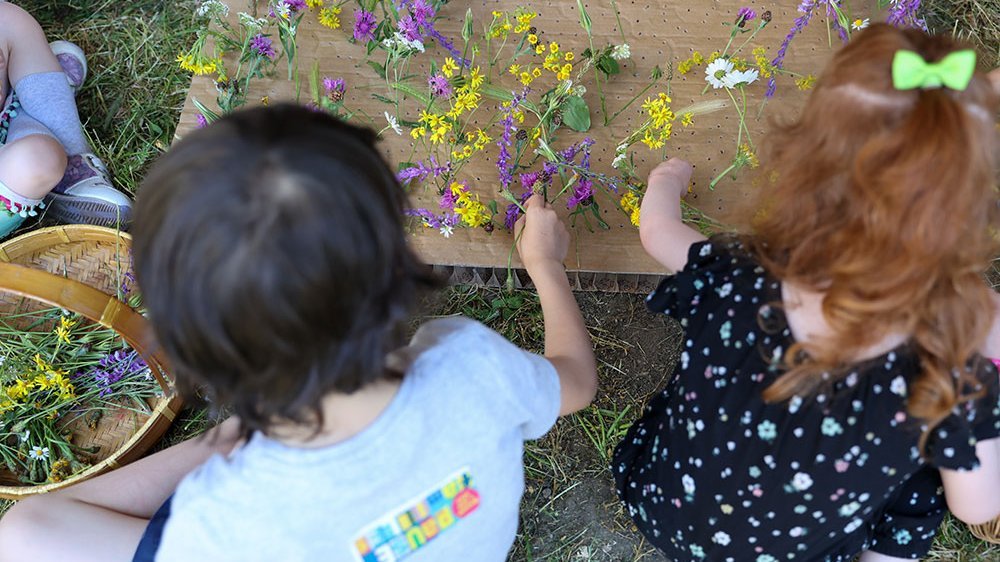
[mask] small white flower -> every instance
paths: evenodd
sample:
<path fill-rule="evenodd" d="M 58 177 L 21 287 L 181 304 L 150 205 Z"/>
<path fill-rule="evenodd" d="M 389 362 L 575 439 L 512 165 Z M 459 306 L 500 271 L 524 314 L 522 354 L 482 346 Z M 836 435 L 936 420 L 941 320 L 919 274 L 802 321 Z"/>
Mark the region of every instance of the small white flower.
<path fill-rule="evenodd" d="M 906 396 L 907 390 L 907 385 L 904 378 L 902 376 L 898 376 L 892 380 L 890 384 L 890 390 L 891 392 L 900 396 Z"/>
<path fill-rule="evenodd" d="M 611 57 L 616 60 L 624 60 L 630 58 L 630 47 L 626 42 L 621 45 L 615 46 L 612 50 Z"/>
<path fill-rule="evenodd" d="M 224 17 L 228 15 L 229 11 L 228 5 L 218 0 L 207 0 L 199 6 L 196 12 L 197 16 L 201 17 L 218 15 Z"/>
<path fill-rule="evenodd" d="M 691 495 L 695 493 L 696 489 L 696 485 L 694 479 L 690 475 L 684 474 L 682 477 L 682 484 L 685 494 Z"/>
<path fill-rule="evenodd" d="M 401 135 L 402 131 L 398 123 L 397 119 L 386 111 L 384 114 L 388 124 L 388 127 L 392 129 L 397 135 Z"/>
<path fill-rule="evenodd" d="M 261 18 L 256 18 L 245 12 L 240 12 L 238 15 L 240 24 L 248 30 L 248 32 L 254 33 L 260 31 L 267 23 L 265 19 Z"/>
<path fill-rule="evenodd" d="M 851 25 L 852 29 L 857 31 L 862 30 L 868 27 L 870 23 L 870 18 L 864 18 L 863 20 L 859 18 L 853 21 Z"/>
<path fill-rule="evenodd" d="M 706 67 L 706 79 L 716 90 L 725 86 L 723 80 L 727 74 L 733 71 L 734 67 L 733 63 L 724 58 L 718 58 Z"/>
<path fill-rule="evenodd" d="M 616 169 L 620 169 L 625 163 L 627 159 L 627 153 L 618 153 L 615 157 L 612 163 L 612 167 Z"/>
<path fill-rule="evenodd" d="M 278 2 L 274 7 L 275 14 L 279 17 L 287 20 L 290 16 L 290 6 L 284 2 Z"/>
<path fill-rule="evenodd" d="M 759 75 L 758 71 L 755 69 L 750 69 L 743 71 L 739 71 L 735 70 L 725 75 L 722 80 L 725 87 L 730 88 L 751 84 L 758 79 Z"/>
<path fill-rule="evenodd" d="M 27 442 L 30 436 L 30 430 L 25 430 L 24 433 L 19 435 L 21 443 L 22 442 L 23 443 Z"/>
<path fill-rule="evenodd" d="M 728 545 L 731 541 L 731 537 L 726 533 L 722 531 L 718 531 L 713 535 L 712 541 L 723 546 Z"/>
<path fill-rule="evenodd" d="M 440 229 L 440 233 L 446 238 L 450 238 L 453 233 L 453 227 L 448 224 L 443 224 Z"/>
<path fill-rule="evenodd" d="M 49 458 L 49 450 L 47 447 L 43 447 L 35 446 L 29 451 L 28 455 L 30 459 L 37 460 L 41 460 Z"/>

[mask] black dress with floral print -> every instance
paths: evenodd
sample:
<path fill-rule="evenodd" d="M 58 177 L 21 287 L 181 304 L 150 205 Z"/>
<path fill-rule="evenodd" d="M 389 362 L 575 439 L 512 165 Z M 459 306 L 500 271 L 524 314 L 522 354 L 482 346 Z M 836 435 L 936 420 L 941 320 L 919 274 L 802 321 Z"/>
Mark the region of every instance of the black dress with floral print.
<path fill-rule="evenodd" d="M 649 309 L 677 318 L 686 332 L 680 362 L 665 388 L 655 396 L 616 450 L 612 466 L 619 495 L 642 533 L 675 561 L 692 560 L 773 562 L 792 560 L 849 560 L 867 548 L 891 556 L 916 559 L 927 552 L 946 509 L 937 468 L 970 469 L 976 468 L 975 442 L 1000 435 L 1000 395 L 997 370 L 988 360 L 978 359 L 968 369 L 975 370 L 981 396 L 960 406 L 930 434 L 924 458 L 917 448 L 923 424 L 907 415 L 907 387 L 919 372 L 916 354 L 906 343 L 879 357 L 864 361 L 811 398 L 795 397 L 783 403 L 765 404 L 760 395 L 781 373 L 778 366 L 784 352 L 794 341 L 781 309 L 781 283 L 757 264 L 734 238 L 717 238 L 692 245 L 686 269 L 664 280 L 647 299 Z"/>

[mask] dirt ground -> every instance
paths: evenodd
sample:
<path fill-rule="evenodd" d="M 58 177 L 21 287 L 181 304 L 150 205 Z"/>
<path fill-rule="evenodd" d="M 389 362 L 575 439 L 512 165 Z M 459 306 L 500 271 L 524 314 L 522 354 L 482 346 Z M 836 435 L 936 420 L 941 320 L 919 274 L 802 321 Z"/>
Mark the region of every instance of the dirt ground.
<path fill-rule="evenodd" d="M 654 316 L 645 310 L 641 294 L 576 293 L 586 322 L 594 339 L 600 374 L 599 394 L 591 407 L 574 416 L 562 418 L 548 435 L 526 447 L 526 490 L 522 503 L 519 537 L 509 561 L 660 561 L 667 560 L 643 540 L 624 511 L 615 494 L 610 471 L 610 453 L 630 424 L 641 412 L 648 397 L 661 387 L 677 362 L 683 333 L 677 323 L 663 316 Z"/>

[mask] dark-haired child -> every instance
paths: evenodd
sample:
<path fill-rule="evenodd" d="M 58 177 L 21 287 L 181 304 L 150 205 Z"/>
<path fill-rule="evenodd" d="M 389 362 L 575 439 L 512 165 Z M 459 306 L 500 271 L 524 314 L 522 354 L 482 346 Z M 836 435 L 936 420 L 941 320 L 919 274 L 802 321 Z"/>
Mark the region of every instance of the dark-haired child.
<path fill-rule="evenodd" d="M 771 155 L 762 161 L 761 204 L 747 235 L 705 238 L 681 222 L 679 202 L 691 176 L 691 165 L 674 158 L 653 170 L 641 209 L 641 238 L 647 251 L 673 273 L 646 300 L 651 311 L 676 317 L 687 332 L 681 358 L 673 376 L 616 450 L 613 466 L 619 493 L 641 532 L 672 559 L 752 562 L 805 561 L 895 561 L 919 558 L 928 552 L 946 508 L 966 522 L 981 523 L 1000 514 L 1000 392 L 997 369 L 985 357 L 1000 357 L 1000 298 L 980 277 L 997 253 L 997 114 L 1000 92 L 975 65 L 975 54 L 949 38 L 873 24 L 835 55 L 798 119 L 770 135 Z"/>
<path fill-rule="evenodd" d="M 38 23 L 20 7 L 0 0 L 0 239 L 15 231 L 27 217 L 38 215 L 44 207 L 47 216 L 61 222 L 72 222 L 127 227 L 131 219 L 132 201 L 110 184 L 106 167 L 94 154 L 81 125 L 73 95 L 86 78 L 87 66 L 83 51 L 77 45 L 64 41 L 48 43 Z"/>
<path fill-rule="evenodd" d="M 539 292 L 545 323 L 545 357 L 523 351 L 481 324 L 460 317 L 427 321 L 404 348 L 401 335 L 422 289 L 436 287 L 438 282 L 409 249 L 401 221 L 406 196 L 374 147 L 374 134 L 303 108 L 284 105 L 238 112 L 186 137 L 155 165 L 139 193 L 134 247 L 136 272 L 156 333 L 174 368 L 180 390 L 190 398 L 199 392 L 236 415 L 219 429 L 215 440 L 193 440 L 57 494 L 26 499 L 0 521 L 0 560 L 153 560 L 190 560 L 503 561 L 514 539 L 523 487 L 522 442 L 542 436 L 560 416 L 588 406 L 597 388 L 591 343 L 563 270 L 569 235 L 555 213 L 538 196 L 529 200 L 518 251 Z"/>

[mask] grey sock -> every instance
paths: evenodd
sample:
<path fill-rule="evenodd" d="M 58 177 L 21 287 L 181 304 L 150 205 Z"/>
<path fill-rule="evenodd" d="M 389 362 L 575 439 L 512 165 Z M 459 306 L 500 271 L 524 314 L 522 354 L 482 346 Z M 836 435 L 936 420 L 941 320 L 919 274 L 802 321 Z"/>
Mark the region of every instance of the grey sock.
<path fill-rule="evenodd" d="M 24 77 L 13 88 L 21 104 L 21 110 L 47 128 L 59 141 L 64 147 L 69 155 L 91 152 L 80 121 L 73 93 L 62 71 L 31 74 Z"/>

